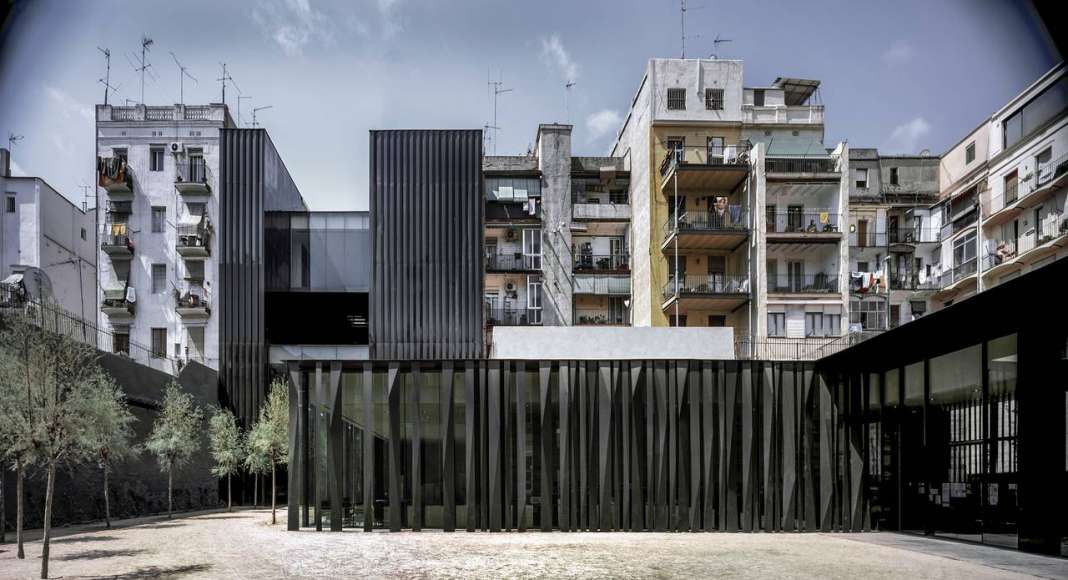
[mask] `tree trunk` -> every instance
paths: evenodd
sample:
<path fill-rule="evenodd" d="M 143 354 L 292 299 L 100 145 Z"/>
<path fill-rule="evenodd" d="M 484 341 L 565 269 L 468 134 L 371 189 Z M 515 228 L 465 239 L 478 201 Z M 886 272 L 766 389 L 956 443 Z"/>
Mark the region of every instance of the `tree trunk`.
<path fill-rule="evenodd" d="M 168 519 L 172 518 L 173 506 L 173 461 L 168 472 Z"/>
<path fill-rule="evenodd" d="M 106 528 L 110 530 L 110 512 L 108 486 L 109 476 L 108 466 L 105 461 L 103 465 L 104 499 L 105 509 L 105 518 Z"/>
<path fill-rule="evenodd" d="M 44 579 L 48 578 L 49 549 L 52 511 L 55 481 L 55 474 L 56 468 L 54 462 L 50 462 L 48 466 L 44 519 L 43 526 L 43 539 L 41 557 L 42 562 L 41 567 L 41 578 Z"/>
<path fill-rule="evenodd" d="M 254 481 L 253 498 L 253 502 L 254 508 L 258 508 L 259 504 L 258 483 L 259 476 L 256 474 L 252 476 Z"/>
<path fill-rule="evenodd" d="M 227 476 L 228 498 L 228 506 L 227 510 L 228 512 L 232 511 L 232 493 L 231 476 L 229 473 Z"/>
<path fill-rule="evenodd" d="M 272 495 L 271 499 L 272 519 L 272 525 L 276 525 L 276 488 L 275 465 L 272 460 L 271 473 L 272 483 L 271 487 Z"/>
<path fill-rule="evenodd" d="M 16 525 L 17 547 L 17 559 L 25 559 L 23 525 L 24 527 L 24 470 L 20 461 L 16 461 L 16 500 L 17 504 Z"/>
<path fill-rule="evenodd" d="M 6 543 L 6 505 L 4 499 L 4 492 L 5 474 L 4 467 L 7 466 L 3 463 L 0 463 L 0 543 Z"/>

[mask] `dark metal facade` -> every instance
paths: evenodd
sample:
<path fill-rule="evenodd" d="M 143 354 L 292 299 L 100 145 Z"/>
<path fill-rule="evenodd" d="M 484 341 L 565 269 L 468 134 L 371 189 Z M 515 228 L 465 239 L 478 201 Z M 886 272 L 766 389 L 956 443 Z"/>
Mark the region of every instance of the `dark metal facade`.
<path fill-rule="evenodd" d="M 305 209 L 303 200 L 265 129 L 220 129 L 219 220 L 219 319 L 220 400 L 247 425 L 254 420 L 266 395 L 267 364 L 264 324 L 264 216 L 266 211 L 275 210 L 301 211 Z"/>
<path fill-rule="evenodd" d="M 482 134 L 477 130 L 400 130 L 370 132 L 370 191 L 372 254 L 372 281 L 370 297 L 370 345 L 372 359 L 471 359 L 482 355 L 482 178 L 481 174 Z"/>
<path fill-rule="evenodd" d="M 698 531 L 863 530 L 871 525 L 864 484 L 865 465 L 858 433 L 841 422 L 844 397 L 806 362 L 682 361 L 496 361 L 384 362 L 343 369 L 338 363 L 306 369 L 291 367 L 291 411 L 290 530 L 302 525 L 339 530 L 345 527 L 408 529 L 434 528 L 500 531 L 513 529 Z"/>

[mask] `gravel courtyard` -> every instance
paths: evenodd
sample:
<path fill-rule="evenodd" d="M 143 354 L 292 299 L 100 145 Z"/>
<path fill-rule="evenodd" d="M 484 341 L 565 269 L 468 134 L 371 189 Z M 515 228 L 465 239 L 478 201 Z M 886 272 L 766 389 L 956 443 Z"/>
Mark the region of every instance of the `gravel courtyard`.
<path fill-rule="evenodd" d="M 304 577 L 419 578 L 847 578 L 1025 578 L 1020 569 L 1056 578 L 1062 562 L 1068 569 L 1068 560 L 1042 559 L 1038 568 L 1002 566 L 979 557 L 961 559 L 953 547 L 925 552 L 896 546 L 892 535 L 786 534 L 525 533 L 407 532 L 286 533 L 283 519 L 270 527 L 268 509 L 194 514 L 169 520 L 151 517 L 108 530 L 92 528 L 60 530 L 52 549 L 51 576 L 69 578 L 279 578 Z M 39 573 L 40 542 L 31 534 L 25 561 L 14 559 L 14 544 L 0 544 L 0 578 L 36 578 Z M 983 555 L 994 554 L 994 560 L 1035 557 L 981 548 Z"/>

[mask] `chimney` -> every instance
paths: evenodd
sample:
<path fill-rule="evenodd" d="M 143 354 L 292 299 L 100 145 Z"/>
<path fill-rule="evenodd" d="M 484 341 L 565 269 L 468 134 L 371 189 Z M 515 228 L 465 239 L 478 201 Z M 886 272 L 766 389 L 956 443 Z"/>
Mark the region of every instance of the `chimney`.
<path fill-rule="evenodd" d="M 10 151 L 4 148 L 0 148 L 0 177 L 11 177 L 10 168 Z"/>

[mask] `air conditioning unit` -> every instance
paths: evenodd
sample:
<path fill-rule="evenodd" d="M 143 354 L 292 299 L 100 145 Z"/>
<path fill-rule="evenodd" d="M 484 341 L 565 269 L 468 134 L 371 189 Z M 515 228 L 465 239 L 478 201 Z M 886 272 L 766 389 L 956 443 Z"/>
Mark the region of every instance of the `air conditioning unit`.
<path fill-rule="evenodd" d="M 515 240 L 516 236 L 516 232 L 514 228 L 509 228 L 506 233 L 506 239 L 509 240 Z"/>
<path fill-rule="evenodd" d="M 515 291 L 516 290 L 516 286 L 514 282 L 508 281 L 510 282 L 507 282 L 505 287 L 506 291 L 511 292 Z"/>
<path fill-rule="evenodd" d="M 184 144 L 180 142 L 171 142 L 169 147 L 172 154 L 176 154 L 184 152 Z"/>

